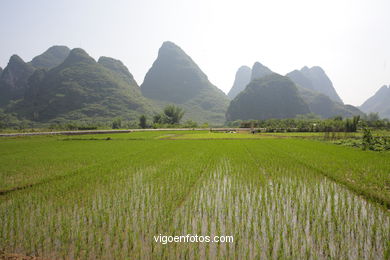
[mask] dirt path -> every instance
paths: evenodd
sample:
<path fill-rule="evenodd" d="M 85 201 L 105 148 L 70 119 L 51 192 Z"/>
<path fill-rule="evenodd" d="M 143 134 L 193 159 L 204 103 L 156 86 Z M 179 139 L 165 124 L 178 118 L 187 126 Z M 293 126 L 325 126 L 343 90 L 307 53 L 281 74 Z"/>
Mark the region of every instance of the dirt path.
<path fill-rule="evenodd" d="M 213 131 L 250 131 L 245 128 L 159 128 L 157 129 L 137 129 L 115 130 L 87 130 L 65 131 L 42 132 L 13 133 L 0 133 L 0 137 L 10 137 L 25 136 L 48 135 L 72 135 L 95 134 L 102 134 L 119 133 L 142 132 L 166 131 L 208 131 L 206 130 Z"/>

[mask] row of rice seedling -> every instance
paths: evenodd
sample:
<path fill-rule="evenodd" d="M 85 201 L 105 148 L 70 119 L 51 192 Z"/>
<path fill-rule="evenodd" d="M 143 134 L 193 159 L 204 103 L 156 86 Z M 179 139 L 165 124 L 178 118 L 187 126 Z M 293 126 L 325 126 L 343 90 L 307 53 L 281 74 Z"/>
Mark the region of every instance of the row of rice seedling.
<path fill-rule="evenodd" d="M 317 141 L 299 140 L 290 139 L 288 140 L 274 140 L 273 145 L 270 147 L 278 157 L 288 157 L 296 163 L 302 164 L 316 172 L 344 185 L 355 192 L 381 204 L 390 209 L 390 191 L 389 187 L 390 181 L 390 155 L 387 151 L 382 153 L 367 151 L 362 151 L 348 147 L 340 147 L 330 144 Z"/>
<path fill-rule="evenodd" d="M 283 146 L 280 140 L 130 140 L 114 138 L 113 142 L 68 141 L 65 151 L 76 149 L 86 149 L 94 156 L 97 163 L 75 170 L 71 168 L 62 179 L 51 179 L 43 184 L 12 192 L 0 197 L 0 250 L 52 258 L 83 259 L 133 259 L 174 258 L 203 259 L 207 258 L 232 259 L 316 258 L 321 259 L 386 259 L 390 234 L 390 213 L 378 204 L 366 200 L 322 175 L 318 171 L 296 159 L 289 151 L 295 147 L 300 157 L 310 146 L 310 142 L 287 143 Z M 154 236 L 161 235 L 233 235 L 234 243 L 155 243 Z M 49 173 L 42 173 L 41 178 L 48 178 Z M 51 144 L 62 142 L 54 139 Z M 74 161 L 83 160 L 77 156 Z M 362 169 L 355 166 L 354 170 Z"/>
<path fill-rule="evenodd" d="M 52 257 L 57 256 L 81 258 L 88 257 L 97 257 L 110 258 L 114 252 L 126 253 L 124 251 L 111 249 L 112 243 L 117 240 L 116 231 L 120 230 L 122 234 L 126 233 L 130 238 L 125 239 L 129 248 L 126 252 L 142 252 L 142 243 L 145 232 L 152 227 L 147 225 L 155 218 L 161 226 L 165 227 L 170 218 L 169 212 L 179 203 L 196 180 L 196 176 L 202 173 L 202 167 L 205 161 L 204 153 L 200 152 L 193 154 L 191 150 L 184 150 L 176 154 L 176 146 L 166 147 L 167 143 L 158 142 L 159 150 L 155 146 L 137 154 L 130 153 L 128 158 L 122 155 L 115 161 L 109 161 L 108 165 L 100 165 L 86 169 L 66 178 L 50 182 L 22 191 L 13 192 L 1 198 L 0 215 L 1 234 L 0 245 L 7 251 L 43 255 Z M 114 243 L 124 244 L 122 240 Z M 159 198 L 157 204 L 153 198 Z M 146 239 L 151 240 L 151 236 Z"/>
<path fill-rule="evenodd" d="M 313 173 L 309 169 L 284 159 L 282 168 L 264 149 L 259 159 L 260 163 L 248 160 L 242 160 L 245 148 L 235 147 L 231 154 L 225 149 L 214 169 L 194 193 L 194 197 L 176 211 L 175 234 L 195 234 L 234 235 L 235 240 L 234 244 L 181 244 L 178 252 L 169 247 L 161 246 L 161 251 L 170 258 L 178 255 L 182 257 L 189 256 L 203 259 L 207 257 L 262 259 L 289 258 L 296 259 L 312 258 L 327 259 L 331 258 L 342 259 L 384 259 L 390 235 L 390 217 L 387 211 L 375 204 L 370 203 L 339 185 Z M 264 166 L 259 170 L 258 165 Z"/>

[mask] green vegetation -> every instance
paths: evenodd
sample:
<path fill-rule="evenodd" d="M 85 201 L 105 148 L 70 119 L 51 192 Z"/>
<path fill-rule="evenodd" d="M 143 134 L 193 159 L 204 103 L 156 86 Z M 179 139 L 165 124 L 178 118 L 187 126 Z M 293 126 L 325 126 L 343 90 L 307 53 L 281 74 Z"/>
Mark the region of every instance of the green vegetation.
<path fill-rule="evenodd" d="M 356 116 L 352 118 L 347 118 L 343 119 L 340 115 L 330 119 L 321 119 L 316 117 L 311 114 L 306 115 L 298 115 L 296 118 L 286 119 L 251 120 L 244 121 L 242 120 L 231 121 L 226 123 L 229 127 L 252 128 L 259 128 L 263 132 L 355 132 L 359 129 L 368 128 L 379 130 L 390 130 L 390 121 L 386 119 L 381 120 L 373 116 L 364 117 Z"/>
<path fill-rule="evenodd" d="M 117 118 L 113 120 L 112 125 L 112 129 L 120 129 L 122 126 L 122 122 L 121 118 Z"/>
<path fill-rule="evenodd" d="M 145 115 L 141 115 L 139 118 L 139 127 L 144 129 L 145 128 L 147 127 L 147 120 Z"/>
<path fill-rule="evenodd" d="M 267 134 L 218 133 L 183 131 L 151 131 L 122 134 L 9 138 L 0 139 L 0 246 L 0 251 L 42 256 L 48 258 L 103 258 L 107 259 L 174 258 L 232 258 L 259 259 L 281 258 L 302 259 L 310 258 L 359 259 L 386 259 L 389 250 L 390 226 L 390 191 L 389 187 L 390 158 L 387 153 L 377 153 L 305 139 L 262 137 Z M 175 243 L 164 245 L 154 242 L 153 236 L 160 235 L 234 235 L 234 243 Z M 240 136 L 238 140 L 217 140 L 216 136 Z M 189 140 L 171 140 L 181 138 Z"/>
<path fill-rule="evenodd" d="M 184 113 L 183 109 L 174 105 L 167 105 L 164 109 L 163 113 L 154 115 L 153 119 L 153 123 L 156 124 L 163 124 L 178 125 L 180 122 L 185 112 Z"/>
<path fill-rule="evenodd" d="M 363 150 L 384 151 L 389 151 L 390 149 L 390 135 L 386 136 L 373 136 L 370 129 L 365 128 L 362 137 L 360 146 L 361 146 Z"/>
<path fill-rule="evenodd" d="M 241 133 L 237 133 L 233 132 L 231 133 L 205 132 L 199 132 L 195 133 L 191 133 L 174 135 L 167 139 L 181 140 L 184 139 L 194 139 L 203 140 L 224 139 L 228 139 L 226 140 L 233 139 L 251 139 L 268 138 L 272 136 L 257 135 L 259 134 L 253 135 L 255 134 Z"/>

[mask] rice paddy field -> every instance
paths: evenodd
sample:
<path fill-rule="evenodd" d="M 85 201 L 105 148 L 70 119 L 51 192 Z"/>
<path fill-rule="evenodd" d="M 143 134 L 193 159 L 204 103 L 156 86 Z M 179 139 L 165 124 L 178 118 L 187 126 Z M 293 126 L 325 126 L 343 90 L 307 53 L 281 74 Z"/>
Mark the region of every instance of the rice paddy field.
<path fill-rule="evenodd" d="M 3 255 L 12 254 L 40 257 L 44 259 L 390 259 L 390 153 L 365 151 L 304 138 L 281 138 L 269 135 L 233 134 L 224 133 L 164 131 L 74 136 L 47 136 L 0 138 L 0 249 Z M 153 237 L 160 235 L 181 235 L 192 234 L 213 236 L 232 235 L 235 241 L 228 243 L 157 243 Z"/>

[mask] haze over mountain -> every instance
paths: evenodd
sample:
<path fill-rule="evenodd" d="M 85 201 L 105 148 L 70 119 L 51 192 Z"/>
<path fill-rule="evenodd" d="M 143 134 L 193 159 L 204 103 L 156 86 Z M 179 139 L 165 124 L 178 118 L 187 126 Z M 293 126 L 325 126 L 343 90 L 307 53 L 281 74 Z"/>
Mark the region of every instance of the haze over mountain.
<path fill-rule="evenodd" d="M 343 103 L 341 99 L 338 95 L 332 83 L 329 78 L 321 67 L 316 66 L 309 68 L 305 66 L 300 70 L 295 70 L 291 72 L 286 75 L 290 78 L 297 84 L 301 86 L 306 89 L 313 90 L 326 95 L 336 102 Z"/>
<path fill-rule="evenodd" d="M 236 73 L 235 78 L 233 85 L 228 94 L 228 96 L 230 99 L 234 99 L 240 92 L 244 90 L 248 83 L 249 83 L 251 79 L 252 69 L 247 66 L 241 66 Z"/>
<path fill-rule="evenodd" d="M 142 90 L 145 94 L 144 97 L 133 76 L 121 61 L 108 57 L 100 57 L 97 62 L 82 49 L 73 49 L 71 52 L 67 46 L 53 46 L 42 54 L 37 56 L 30 62 L 26 63 L 17 56 L 12 57 L 9 64 L 0 78 L 1 97 L 4 101 L 4 106 L 12 100 L 17 101 L 6 108 L 5 113 L 16 113 L 18 117 L 39 122 L 63 122 L 75 120 L 89 120 L 98 121 L 111 120 L 115 117 L 121 117 L 125 119 L 137 120 L 139 115 L 145 114 L 150 116 L 161 111 L 164 106 L 171 103 L 181 106 L 185 111 L 185 120 L 190 119 L 200 123 L 223 124 L 225 120 L 225 113 L 229 102 L 227 96 L 220 90 L 209 82 L 207 77 L 186 53 L 173 43 L 165 42 L 160 49 L 158 57 L 145 78 Z M 17 95 L 6 94 L 14 89 L 18 90 Z"/>
<path fill-rule="evenodd" d="M 228 121 L 239 120 L 281 118 L 293 118 L 297 115 L 311 113 L 308 106 L 301 97 L 295 84 L 287 77 L 275 73 L 259 78 L 255 79 L 250 82 L 246 89 L 236 96 L 231 102 L 226 113 L 226 117 Z"/>
<path fill-rule="evenodd" d="M 321 67 L 317 66 L 309 68 L 305 66 L 300 70 L 295 70 L 285 75 L 290 78 L 298 87 L 300 94 L 309 106 L 311 112 L 319 115 L 324 118 L 327 118 L 335 116 L 351 117 L 355 115 L 363 115 L 363 113 L 356 107 L 349 105 L 344 105 L 338 95 L 329 78 Z"/>
<path fill-rule="evenodd" d="M 30 64 L 37 68 L 51 69 L 61 64 L 66 58 L 69 54 L 70 53 L 70 49 L 66 46 L 52 46 L 42 54 L 37 56 L 33 58 Z"/>
<path fill-rule="evenodd" d="M 191 58 L 179 47 L 171 42 L 164 42 L 159 50 L 157 58 L 148 72 L 140 88 L 131 73 L 121 61 L 108 57 L 101 56 L 97 62 L 82 49 L 69 50 L 67 46 L 53 46 L 27 64 L 17 54 L 11 57 L 8 65 L 0 75 L 0 103 L 6 112 L 16 113 L 17 117 L 40 122 L 65 122 L 75 120 L 106 121 L 118 117 L 135 121 L 141 114 L 152 115 L 160 112 L 168 104 L 174 104 L 183 108 L 185 112 L 184 120 L 192 120 L 200 123 L 207 122 L 213 125 L 223 125 L 225 120 L 248 119 L 284 118 L 293 117 L 298 114 L 315 113 L 324 118 L 336 116 L 350 117 L 362 113 L 359 109 L 333 100 L 323 92 L 336 93 L 331 82 L 323 70 L 318 67 L 306 68 L 289 73 L 287 78 L 274 73 L 267 67 L 258 62 L 254 63 L 252 69 L 246 66 L 240 67 L 236 74 L 235 82 L 229 94 L 233 99 L 230 105 L 228 97 L 208 80 L 207 76 Z"/>
<path fill-rule="evenodd" d="M 390 85 L 388 86 L 384 85 L 371 97 L 366 100 L 360 107 L 361 110 L 367 113 L 378 113 L 380 117 L 385 118 L 389 118 L 390 120 Z"/>
<path fill-rule="evenodd" d="M 115 117 L 120 116 L 123 118 L 136 120 L 141 113 L 152 114 L 152 108 L 141 94 L 140 90 L 129 72 L 126 79 L 123 73 L 123 64 L 120 61 L 109 58 L 101 58 L 101 62 L 105 65 L 98 63 L 82 49 L 76 48 L 71 51 L 66 59 L 58 66 L 48 71 L 39 68 L 29 79 L 29 88 L 26 92 L 24 100 L 16 104 L 11 110 L 28 119 L 40 122 L 72 120 L 93 120 L 97 121 L 106 120 L 111 120 Z M 121 70 L 117 70 L 118 66 Z"/>
<path fill-rule="evenodd" d="M 252 68 L 251 80 L 257 79 L 267 75 L 269 75 L 273 73 L 270 69 L 259 62 L 255 62 Z"/>
<path fill-rule="evenodd" d="M 127 67 L 119 60 L 118 60 L 108 57 L 103 56 L 99 58 L 98 63 L 105 67 L 106 68 L 118 74 L 122 79 L 128 83 L 133 86 L 138 86 L 137 82 L 135 81 L 133 76 L 129 71 Z"/>
<path fill-rule="evenodd" d="M 161 107 L 169 103 L 175 104 L 181 106 L 185 111 L 185 119 L 189 119 L 201 122 L 212 122 L 220 124 L 224 123 L 225 119 L 225 114 L 229 101 L 227 96 L 219 89 L 211 83 L 206 75 L 190 57 L 179 47 L 171 42 L 164 42 L 159 50 L 157 58 L 147 73 L 141 86 L 141 90 L 144 96 L 153 100 Z"/>
<path fill-rule="evenodd" d="M 320 116 L 323 118 L 328 118 L 336 116 L 351 117 L 355 115 L 363 115 L 363 113 L 357 108 L 351 105 L 345 105 L 341 103 L 335 101 L 331 99 L 326 95 L 313 90 L 306 89 L 297 84 L 296 83 L 300 95 L 308 105 L 311 112 Z"/>
<path fill-rule="evenodd" d="M 318 64 L 325 68 L 344 103 L 360 105 L 381 86 L 390 82 L 390 35 L 389 31 L 390 17 L 390 1 L 346 1 L 257 1 L 253 0 L 235 1 L 213 1 L 199 0 L 177 1 L 123 1 L 117 2 L 85 0 L 81 2 L 73 0 L 63 1 L 53 1 L 35 0 L 24 1 L 22 7 L 19 1 L 8 1 L 0 7 L 0 23 L 4 29 L 0 47 L 0 66 L 4 69 L 10 56 L 15 53 L 28 61 L 48 47 L 57 44 L 84 48 L 97 60 L 102 55 L 119 58 L 128 66 L 137 82 L 141 84 L 147 71 L 155 59 L 156 50 L 164 40 L 172 40 L 184 49 L 197 63 L 208 76 L 211 82 L 227 93 L 232 85 L 234 76 L 239 66 L 246 64 L 251 66 L 254 59 L 269 65 L 272 70 L 283 75 L 295 68 L 301 68 L 303 63 L 311 66 Z"/>
<path fill-rule="evenodd" d="M 363 113 L 357 108 L 350 105 L 345 105 L 339 102 L 342 99 L 338 99 L 339 101 L 332 100 L 326 93 L 332 93 L 338 96 L 330 80 L 323 70 L 319 67 L 314 67 L 310 69 L 305 67 L 301 70 L 296 70 L 286 75 L 297 85 L 298 93 L 309 107 L 311 113 L 315 113 L 323 118 L 327 118 L 336 116 L 351 117 L 355 115 L 363 115 Z M 273 72 L 269 68 L 258 62 L 256 62 L 253 67 L 251 78 L 261 78 Z M 246 85 L 240 88 L 244 91 Z M 245 81 L 241 84 L 244 85 Z"/>
<path fill-rule="evenodd" d="M 244 90 L 247 85 L 254 79 L 260 78 L 262 77 L 273 73 L 270 69 L 259 62 L 255 62 L 252 67 L 252 69 L 247 66 L 241 66 L 236 73 L 235 80 L 232 87 L 229 92 L 228 95 L 230 99 L 234 99 L 240 92 Z"/>
<path fill-rule="evenodd" d="M 34 67 L 31 65 L 25 62 L 17 55 L 12 55 L 7 65 L 1 74 L 0 79 L 0 107 L 7 105 L 11 101 L 16 100 L 22 98 L 28 86 L 27 81 L 34 71 Z"/>

